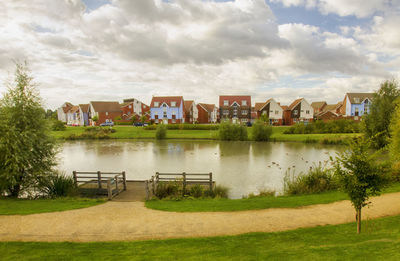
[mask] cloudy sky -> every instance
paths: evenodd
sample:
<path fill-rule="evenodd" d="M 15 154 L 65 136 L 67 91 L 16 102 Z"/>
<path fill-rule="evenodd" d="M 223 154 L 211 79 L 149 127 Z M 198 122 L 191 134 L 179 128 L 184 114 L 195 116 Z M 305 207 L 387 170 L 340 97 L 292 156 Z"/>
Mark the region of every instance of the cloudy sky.
<path fill-rule="evenodd" d="M 186 0 L 1 0 L 0 5 L 0 94 L 6 91 L 4 82 L 12 76 L 15 67 L 14 61 L 28 61 L 46 107 L 54 109 L 67 100 L 75 104 L 98 100 L 115 100 L 120 101 L 124 98 L 136 97 L 146 103 L 150 102 L 152 95 L 183 95 L 185 99 L 194 99 L 198 102 L 217 103 L 219 94 L 252 94 L 252 102 L 264 101 L 272 97 L 286 105 L 296 98 L 303 97 L 311 101 L 324 100 L 333 103 L 343 99 L 345 92 L 369 92 L 377 89 L 384 79 L 400 79 L 400 0 L 238 0 L 234 1 Z"/>

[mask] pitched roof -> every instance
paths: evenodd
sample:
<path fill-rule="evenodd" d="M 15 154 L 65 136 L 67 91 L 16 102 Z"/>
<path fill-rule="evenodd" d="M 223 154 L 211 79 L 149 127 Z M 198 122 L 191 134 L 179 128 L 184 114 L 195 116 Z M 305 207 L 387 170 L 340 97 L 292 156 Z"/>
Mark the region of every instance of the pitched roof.
<path fill-rule="evenodd" d="M 153 96 L 151 102 L 150 107 L 155 107 L 154 104 L 154 102 L 159 102 L 160 106 L 162 103 L 166 103 L 169 106 L 171 106 L 171 102 L 176 102 L 176 105 L 179 107 L 182 102 L 184 101 L 182 96 Z"/>
<path fill-rule="evenodd" d="M 223 96 L 219 96 L 219 107 L 224 106 L 224 100 L 228 100 L 228 106 L 230 106 L 235 102 L 236 102 L 241 106 L 243 100 L 245 100 L 247 104 L 246 106 L 251 106 L 251 96 L 246 95 L 237 95 L 235 96 L 225 95 Z"/>
<path fill-rule="evenodd" d="M 324 115 L 329 113 L 337 117 L 340 115 L 338 114 L 337 113 L 330 110 L 325 110 L 323 111 L 322 111 L 315 115 L 316 117 L 320 117 Z"/>
<path fill-rule="evenodd" d="M 90 103 L 93 107 L 96 112 L 121 112 L 121 107 L 119 103 L 115 101 L 91 101 Z"/>
<path fill-rule="evenodd" d="M 84 112 L 87 112 L 89 108 L 89 104 L 79 104 L 80 109 Z"/>
<path fill-rule="evenodd" d="M 124 102 L 119 105 L 122 107 L 124 107 L 128 105 L 134 103 L 132 102 Z"/>
<path fill-rule="evenodd" d="M 187 100 L 185 101 L 184 102 L 184 107 L 186 112 L 189 112 L 192 105 L 193 105 L 194 101 L 192 100 Z"/>
<path fill-rule="evenodd" d="M 281 108 L 284 110 L 288 110 L 289 108 L 289 106 L 285 105 L 281 105 Z"/>
<path fill-rule="evenodd" d="M 255 103 L 255 108 L 254 106 L 255 111 L 260 111 L 263 106 L 264 108 L 264 104 L 266 103 Z"/>
<path fill-rule="evenodd" d="M 320 101 L 316 102 L 312 102 L 311 105 L 313 108 L 315 110 L 316 110 L 320 109 L 324 106 L 328 104 L 324 101 Z"/>
<path fill-rule="evenodd" d="M 300 98 L 298 99 L 297 99 L 290 104 L 288 108 L 289 110 L 293 110 L 304 98 Z"/>
<path fill-rule="evenodd" d="M 68 102 L 67 102 L 65 103 L 64 103 L 62 107 L 65 114 L 66 113 L 74 106 L 70 103 Z"/>
<path fill-rule="evenodd" d="M 336 110 L 337 106 L 339 105 L 337 104 L 328 104 L 324 107 L 323 111 L 331 111 Z"/>
<path fill-rule="evenodd" d="M 79 106 L 72 106 L 70 110 L 69 109 L 68 113 L 75 113 L 79 111 Z"/>
<path fill-rule="evenodd" d="M 214 110 L 215 106 L 214 104 L 210 104 L 200 103 L 198 104 L 206 110 L 206 111 L 210 113 Z"/>
<path fill-rule="evenodd" d="M 367 98 L 371 100 L 373 97 L 373 93 L 346 93 L 350 101 L 350 103 L 355 104 L 359 104 L 361 103 Z"/>

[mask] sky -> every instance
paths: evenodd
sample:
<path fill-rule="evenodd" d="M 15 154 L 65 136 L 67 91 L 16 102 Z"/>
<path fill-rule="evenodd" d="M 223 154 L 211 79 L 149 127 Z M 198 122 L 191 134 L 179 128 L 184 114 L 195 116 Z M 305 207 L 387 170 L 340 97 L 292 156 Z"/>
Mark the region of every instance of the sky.
<path fill-rule="evenodd" d="M 383 81 L 400 78 L 400 0 L 237 0 L 233 1 L 221 0 L 8 0 L 1 0 L 0 8 L 0 97 L 7 91 L 6 84 L 12 81 L 16 62 L 27 61 L 46 108 L 55 109 L 67 101 L 76 104 L 99 100 L 121 101 L 126 98 L 136 98 L 149 105 L 152 96 L 169 95 L 181 95 L 187 100 L 218 104 L 218 95 L 252 95 L 252 104 L 273 98 L 282 104 L 289 104 L 296 98 L 305 97 L 309 102 L 324 100 L 331 104 L 343 100 L 345 92 L 371 92 L 377 90 Z"/>

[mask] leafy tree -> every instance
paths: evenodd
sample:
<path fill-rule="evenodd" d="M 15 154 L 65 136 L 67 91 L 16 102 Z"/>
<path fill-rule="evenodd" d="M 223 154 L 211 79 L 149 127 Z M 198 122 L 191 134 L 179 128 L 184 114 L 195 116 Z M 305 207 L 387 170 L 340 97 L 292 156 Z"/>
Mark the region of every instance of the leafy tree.
<path fill-rule="evenodd" d="M 392 80 L 390 81 L 386 81 L 382 83 L 379 90 L 374 93 L 373 100 L 371 105 L 369 114 L 365 116 L 364 122 L 365 136 L 370 139 L 371 139 L 372 143 L 371 144 L 373 148 L 379 149 L 385 147 L 389 143 L 390 137 L 390 123 L 393 114 L 395 110 L 396 105 L 394 101 L 400 96 L 400 90 L 396 81 Z"/>
<path fill-rule="evenodd" d="M 147 119 L 145 115 L 142 115 L 140 118 L 141 123 L 144 124 Z"/>
<path fill-rule="evenodd" d="M 396 101 L 397 106 L 391 123 L 391 142 L 389 147 L 390 155 L 392 162 L 393 173 L 395 177 L 398 181 L 400 178 L 400 99 L 398 99 L 397 103 Z"/>
<path fill-rule="evenodd" d="M 97 123 L 97 122 L 99 119 L 97 115 L 96 115 L 92 117 L 92 121 L 96 123 Z"/>
<path fill-rule="evenodd" d="M 52 119 L 54 120 L 51 121 L 51 129 L 54 131 L 64 131 L 66 128 L 65 124 L 61 121 Z"/>
<path fill-rule="evenodd" d="M 46 110 L 45 118 L 48 119 L 56 120 L 58 119 L 57 116 L 57 111 L 55 111 L 57 110 L 53 111 L 49 109 Z"/>
<path fill-rule="evenodd" d="M 260 119 L 262 122 L 267 123 L 269 122 L 269 120 L 268 116 L 264 113 L 262 115 L 261 113 Z"/>
<path fill-rule="evenodd" d="M 34 84 L 26 63 L 24 64 L 16 64 L 15 78 L 14 82 L 7 83 L 8 91 L 0 101 L 0 186 L 1 192 L 13 197 L 18 197 L 23 191 L 27 191 L 36 186 L 39 177 L 49 175 L 53 173 L 53 168 L 56 164 L 56 147 L 54 139 L 50 136 L 49 129 L 49 121 L 45 119 L 45 113 L 41 105 L 41 100 Z"/>
<path fill-rule="evenodd" d="M 335 173 L 343 189 L 348 195 L 356 211 L 357 223 L 357 233 L 361 233 L 361 211 L 363 207 L 369 204 L 368 200 L 370 196 L 379 195 L 381 190 L 388 182 L 386 165 L 377 163 L 376 154 L 372 154 L 369 149 L 370 145 L 364 138 L 357 138 L 351 142 L 348 150 L 339 154 L 334 163 L 335 169 Z"/>

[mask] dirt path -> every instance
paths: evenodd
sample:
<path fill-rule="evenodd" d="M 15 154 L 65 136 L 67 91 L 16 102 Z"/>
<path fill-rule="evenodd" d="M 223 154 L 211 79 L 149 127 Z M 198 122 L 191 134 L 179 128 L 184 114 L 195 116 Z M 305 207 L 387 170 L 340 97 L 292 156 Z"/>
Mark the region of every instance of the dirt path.
<path fill-rule="evenodd" d="M 110 202 L 100 205 L 84 209 L 50 213 L 36 214 L 24 216 L 0 216 L 0 241 L 100 241 L 153 239 L 226 235 L 232 235 L 250 232 L 263 232 L 280 231 L 320 225 L 345 223 L 354 221 L 354 211 L 348 200 L 334 203 L 290 209 L 273 209 L 231 212 L 181 213 L 158 211 L 145 208 L 143 202 Z M 363 210 L 363 219 L 380 217 L 400 214 L 400 193 L 391 193 L 372 199 L 373 205 Z"/>

